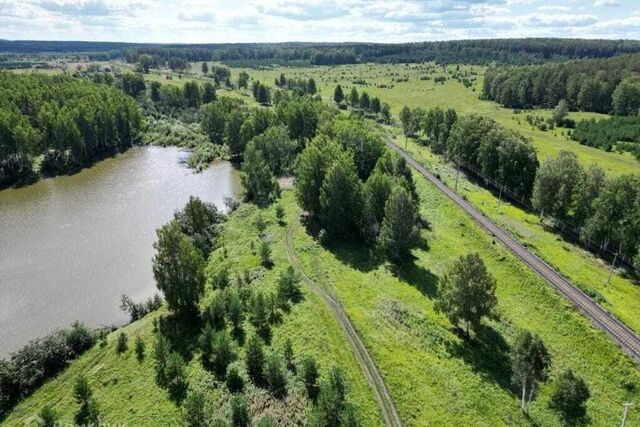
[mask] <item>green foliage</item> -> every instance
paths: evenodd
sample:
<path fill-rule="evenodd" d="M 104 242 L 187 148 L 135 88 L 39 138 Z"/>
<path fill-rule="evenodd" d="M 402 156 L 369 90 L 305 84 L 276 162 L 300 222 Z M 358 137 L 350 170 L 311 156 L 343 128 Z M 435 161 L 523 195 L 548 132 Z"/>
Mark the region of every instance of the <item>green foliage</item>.
<path fill-rule="evenodd" d="M 353 409 L 346 401 L 346 386 L 344 378 L 341 371 L 337 368 L 333 368 L 329 371 L 327 380 L 321 385 L 316 405 L 314 407 L 311 418 L 311 425 L 318 427 L 347 426 L 352 426 L 354 421 Z"/>
<path fill-rule="evenodd" d="M 333 140 L 323 136 L 318 136 L 311 141 L 299 156 L 298 165 L 296 176 L 297 181 L 296 186 L 296 195 L 299 203 L 302 208 L 314 215 L 319 215 L 322 211 L 320 200 L 321 188 L 328 170 L 338 156 L 344 156 L 343 151 L 339 144 Z"/>
<path fill-rule="evenodd" d="M 435 307 L 437 311 L 445 314 L 454 325 L 465 322 L 467 336 L 470 328 L 477 329 L 483 317 L 493 317 L 497 299 L 495 293 L 496 281 L 487 270 L 482 258 L 476 253 L 471 253 L 466 256 L 462 256 L 452 264 L 442 279 L 438 291 Z"/>
<path fill-rule="evenodd" d="M 247 147 L 244 158 L 245 158 L 242 168 L 242 182 L 244 186 L 246 199 L 260 205 L 264 205 L 269 203 L 276 199 L 279 195 L 279 185 L 273 173 L 268 164 L 265 160 L 262 153 L 252 141 Z"/>
<path fill-rule="evenodd" d="M 135 343 L 135 347 L 136 359 L 140 362 L 144 361 L 145 351 L 145 344 L 143 340 L 140 335 L 137 335 L 136 338 Z"/>
<path fill-rule="evenodd" d="M 39 415 L 40 417 L 40 427 L 55 427 L 59 421 L 59 416 L 49 405 L 45 405 L 42 409 Z"/>
<path fill-rule="evenodd" d="M 536 383 L 546 380 L 551 363 L 551 358 L 547 349 L 542 340 L 539 336 L 532 334 L 528 331 L 522 331 L 518 336 L 511 351 L 511 359 L 514 384 L 520 385 L 522 390 L 521 401 L 521 408 L 524 412 L 528 403 L 529 405 L 535 393 Z M 529 387 L 529 395 L 527 400 L 527 387 Z"/>
<path fill-rule="evenodd" d="M 640 155 L 640 118 L 637 114 L 632 116 L 612 116 L 608 118 L 599 120 L 583 120 L 577 123 L 570 137 L 581 144 L 602 149 L 608 151 L 615 149 L 623 151 L 629 151 L 638 158 Z"/>
<path fill-rule="evenodd" d="M 284 369 L 281 357 L 276 353 L 272 353 L 267 357 L 264 369 L 266 383 L 269 390 L 275 398 L 281 399 L 285 397 L 287 393 L 286 387 L 287 383 Z"/>
<path fill-rule="evenodd" d="M 65 173 L 90 164 L 101 154 L 128 147 L 139 140 L 142 126 L 142 116 L 134 100 L 112 86 L 91 83 L 87 80 L 61 76 L 48 76 L 40 74 L 19 74 L 1 72 L 0 77 L 0 154 L 0 186 L 26 182 L 38 173 L 32 169 L 33 157 L 44 155 L 40 172 L 47 174 Z"/>
<path fill-rule="evenodd" d="M 232 425 L 234 427 L 248 427 L 251 421 L 251 417 L 245 400 L 242 395 L 238 395 L 233 397 L 231 401 Z"/>
<path fill-rule="evenodd" d="M 590 397 L 589 387 L 583 379 L 574 375 L 573 371 L 569 369 L 560 374 L 555 382 L 549 406 L 558 413 L 562 421 L 568 426 L 579 425 L 587 422 L 587 417 L 586 402 Z"/>
<path fill-rule="evenodd" d="M 289 301 L 294 304 L 302 300 L 303 296 L 300 284 L 301 280 L 300 276 L 291 265 L 287 269 L 280 273 L 277 283 L 277 295 L 278 301 L 281 306 L 288 306 Z"/>
<path fill-rule="evenodd" d="M 247 373 L 252 382 L 258 386 L 263 386 L 265 379 L 264 373 L 265 359 L 262 340 L 256 335 L 252 335 L 249 339 L 245 347 L 245 360 Z"/>
<path fill-rule="evenodd" d="M 205 395 L 199 391 L 192 391 L 188 393 L 183 405 L 183 414 L 185 422 L 188 427 L 200 427 L 206 425 L 207 416 L 205 410 Z"/>
<path fill-rule="evenodd" d="M 392 190 L 386 202 L 384 212 L 384 218 L 381 225 L 379 242 L 381 246 L 393 260 L 399 260 L 404 256 L 419 242 L 420 234 L 418 224 L 418 212 L 416 204 L 410 193 L 402 186 L 398 184 Z"/>
<path fill-rule="evenodd" d="M 225 329 L 215 334 L 212 350 L 213 354 L 212 355 L 211 364 L 214 372 L 219 379 L 224 379 L 226 374 L 227 368 L 235 359 L 235 352 L 233 346 L 233 342 L 227 330 Z"/>
<path fill-rule="evenodd" d="M 282 125 L 270 126 L 264 133 L 254 137 L 250 144 L 259 152 L 275 176 L 280 176 L 290 172 L 295 159 L 297 146 L 296 142 L 290 139 L 286 127 Z"/>
<path fill-rule="evenodd" d="M 302 378 L 306 389 L 307 395 L 312 402 L 315 402 L 318 396 L 320 388 L 318 382 L 319 374 L 317 364 L 314 358 L 310 357 L 306 357 L 302 362 Z"/>
<path fill-rule="evenodd" d="M 272 252 L 270 244 L 267 240 L 262 240 L 260 243 L 260 253 L 261 265 L 265 267 L 265 268 L 269 268 L 273 265 L 273 261 L 271 257 Z"/>
<path fill-rule="evenodd" d="M 174 399 L 180 401 L 186 390 L 187 386 L 186 363 L 183 357 L 178 352 L 172 352 L 167 356 L 166 365 L 164 369 L 164 378 L 166 382 L 163 385 L 167 388 Z"/>
<path fill-rule="evenodd" d="M 343 156 L 335 160 L 328 169 L 320 191 L 321 222 L 329 237 L 333 239 L 341 239 L 356 234 L 359 229 L 362 210 L 362 186 L 352 161 L 348 156 Z"/>
<path fill-rule="evenodd" d="M 568 217 L 573 198 L 574 190 L 581 176 L 582 168 L 573 152 L 561 152 L 557 159 L 549 159 L 542 164 L 536 176 L 534 187 L 532 200 L 534 207 L 554 217 L 562 220 Z"/>
<path fill-rule="evenodd" d="M 80 406 L 76 412 L 74 420 L 76 425 L 85 426 L 98 426 L 100 422 L 100 417 L 98 405 L 93 396 L 93 393 L 88 383 L 87 378 L 83 375 L 78 376 L 74 385 L 74 396 L 76 401 Z"/>
<path fill-rule="evenodd" d="M 158 289 L 163 292 L 170 309 L 181 314 L 192 314 L 196 312 L 199 300 L 204 291 L 204 260 L 202 255 L 187 236 L 183 234 L 177 221 L 173 220 L 157 230 L 158 240 L 154 243 L 155 255 L 153 259 L 153 271 Z"/>
<path fill-rule="evenodd" d="M 338 84 L 335 88 L 333 98 L 336 103 L 336 104 L 340 104 L 344 99 L 344 93 L 341 86 L 339 85 Z"/>
<path fill-rule="evenodd" d="M 242 393 L 244 386 L 244 379 L 240 374 L 239 369 L 235 366 L 231 366 L 227 372 L 226 379 L 226 383 L 228 390 L 232 393 Z"/>
<path fill-rule="evenodd" d="M 127 333 L 121 332 L 118 335 L 118 337 L 116 345 L 116 352 L 119 354 L 125 353 L 128 349 L 128 338 L 126 334 Z"/>
<path fill-rule="evenodd" d="M 216 240 L 220 231 L 220 224 L 224 221 L 225 217 L 217 208 L 214 204 L 205 202 L 194 196 L 190 196 L 189 200 L 182 210 L 175 213 L 174 217 L 180 226 L 182 233 L 189 237 L 194 246 L 199 249 L 204 257 L 207 257 L 216 244 Z"/>

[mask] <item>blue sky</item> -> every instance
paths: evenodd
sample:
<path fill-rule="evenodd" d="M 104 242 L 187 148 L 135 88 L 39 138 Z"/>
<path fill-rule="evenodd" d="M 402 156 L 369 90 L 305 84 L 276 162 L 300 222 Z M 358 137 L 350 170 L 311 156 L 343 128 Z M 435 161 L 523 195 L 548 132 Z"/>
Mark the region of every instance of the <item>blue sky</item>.
<path fill-rule="evenodd" d="M 229 42 L 332 41 L 396 42 L 476 38 L 523 37 L 640 38 L 640 0 L 455 0 L 327 0 L 172 0 L 0 0 L 0 38 L 19 39 L 206 43 Z"/>

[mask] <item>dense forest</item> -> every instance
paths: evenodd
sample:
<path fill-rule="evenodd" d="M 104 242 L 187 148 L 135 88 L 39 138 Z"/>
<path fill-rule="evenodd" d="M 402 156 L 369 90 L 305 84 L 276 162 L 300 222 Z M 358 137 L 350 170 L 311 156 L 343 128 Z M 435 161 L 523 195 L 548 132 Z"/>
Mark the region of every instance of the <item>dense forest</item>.
<path fill-rule="evenodd" d="M 488 39 L 386 44 L 368 43 L 277 43 L 263 44 L 259 43 L 195 44 L 143 44 L 100 42 L 16 41 L 0 40 L 0 51 L 23 54 L 49 53 L 84 54 L 92 59 L 112 59 L 125 56 L 129 62 L 137 62 L 139 55 L 147 54 L 167 62 L 172 60 L 195 61 L 222 61 L 229 64 L 254 65 L 276 63 L 289 63 L 327 65 L 373 62 L 382 63 L 415 62 L 434 61 L 438 63 L 501 64 L 529 64 L 585 58 L 605 58 L 627 53 L 640 52 L 640 42 L 631 40 L 599 40 L 533 38 L 529 39 Z"/>
<path fill-rule="evenodd" d="M 38 173 L 34 168 L 34 159 L 41 157 L 40 171 L 46 175 L 66 172 L 90 163 L 99 155 L 131 145 L 139 139 L 142 120 L 141 114 L 134 100 L 116 88 L 71 77 L 28 74 L 0 73 L 0 185 L 9 185 L 30 179 Z"/>
<path fill-rule="evenodd" d="M 554 107 L 562 100 L 566 101 L 570 109 L 603 113 L 613 113 L 617 115 L 637 115 L 640 107 L 640 55 L 623 55 L 612 58 L 576 61 L 559 64 L 549 64 L 518 68 L 491 68 L 486 71 L 483 89 L 483 96 L 510 108 Z"/>
<path fill-rule="evenodd" d="M 630 152 L 640 159 L 640 117 L 636 116 L 614 116 L 610 118 L 601 120 L 584 120 L 579 122 L 572 133 L 571 138 L 585 145 L 601 148 L 607 151 L 615 150 Z"/>

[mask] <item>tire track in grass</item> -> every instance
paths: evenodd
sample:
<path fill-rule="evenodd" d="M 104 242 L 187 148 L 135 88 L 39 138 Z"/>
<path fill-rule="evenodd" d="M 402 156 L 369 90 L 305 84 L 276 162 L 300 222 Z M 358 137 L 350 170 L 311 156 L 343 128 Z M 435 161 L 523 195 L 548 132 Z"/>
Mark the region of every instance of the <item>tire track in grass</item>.
<path fill-rule="evenodd" d="M 376 401 L 383 417 L 386 426 L 401 427 L 402 423 L 383 379 L 376 365 L 349 319 L 346 313 L 339 302 L 321 286 L 314 282 L 305 272 L 295 252 L 293 242 L 294 226 L 289 224 L 286 234 L 285 244 L 287 256 L 290 263 L 298 272 L 309 288 L 325 302 L 339 323 L 346 336 L 360 366 L 375 396 Z"/>

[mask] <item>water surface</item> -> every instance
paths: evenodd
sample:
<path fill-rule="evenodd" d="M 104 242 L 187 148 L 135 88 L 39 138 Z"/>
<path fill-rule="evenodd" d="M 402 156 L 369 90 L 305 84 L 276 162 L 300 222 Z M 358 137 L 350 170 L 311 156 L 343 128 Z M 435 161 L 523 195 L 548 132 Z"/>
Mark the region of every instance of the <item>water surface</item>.
<path fill-rule="evenodd" d="M 95 326 L 123 323 L 128 317 L 119 309 L 119 298 L 124 293 L 136 300 L 147 298 L 156 291 L 151 266 L 156 228 L 171 219 L 173 212 L 185 204 L 191 194 L 222 207 L 224 197 L 236 195 L 241 188 L 238 174 L 229 163 L 221 162 L 200 173 L 195 173 L 184 165 L 187 153 L 176 148 L 134 147 L 123 154 L 102 161 L 74 175 L 45 179 L 27 187 L 0 191 L 0 358 L 27 342 L 56 328 L 67 327 L 76 319 Z"/>

